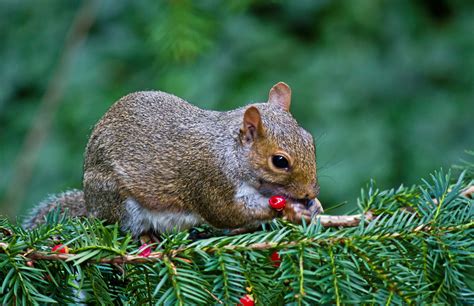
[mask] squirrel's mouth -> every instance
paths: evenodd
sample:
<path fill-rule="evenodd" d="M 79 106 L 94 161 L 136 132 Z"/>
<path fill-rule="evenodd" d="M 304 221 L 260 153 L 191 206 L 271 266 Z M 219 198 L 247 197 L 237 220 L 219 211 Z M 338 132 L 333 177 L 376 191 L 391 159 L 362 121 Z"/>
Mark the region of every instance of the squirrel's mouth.
<path fill-rule="evenodd" d="M 272 196 L 278 195 L 283 197 L 289 201 L 293 203 L 298 203 L 303 205 L 307 208 L 308 208 L 312 207 L 315 203 L 314 199 L 302 198 L 304 199 L 292 197 L 288 192 L 287 193 L 284 186 L 273 183 L 265 182 L 261 179 L 260 184 L 260 185 L 258 189 L 260 193 L 264 196 L 269 198 Z"/>
<path fill-rule="evenodd" d="M 312 207 L 315 203 L 314 199 L 298 199 L 290 197 L 285 197 L 288 199 L 293 202 L 295 202 L 299 203 L 303 205 L 307 208 L 308 208 Z"/>

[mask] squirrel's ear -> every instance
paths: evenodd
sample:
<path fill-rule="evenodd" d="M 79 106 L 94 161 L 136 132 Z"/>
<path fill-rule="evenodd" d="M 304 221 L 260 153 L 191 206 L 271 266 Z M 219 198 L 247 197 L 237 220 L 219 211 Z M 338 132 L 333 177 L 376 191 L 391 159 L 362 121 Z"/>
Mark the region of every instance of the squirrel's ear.
<path fill-rule="evenodd" d="M 280 106 L 283 110 L 288 111 L 289 111 L 291 102 L 291 89 L 287 84 L 283 82 L 279 82 L 272 87 L 269 93 L 268 103 L 274 104 Z"/>
<path fill-rule="evenodd" d="M 243 141 L 248 142 L 256 139 L 262 132 L 262 125 L 261 116 L 259 110 L 255 106 L 251 106 L 246 109 L 244 114 L 243 121 L 243 125 L 241 130 L 241 134 Z"/>

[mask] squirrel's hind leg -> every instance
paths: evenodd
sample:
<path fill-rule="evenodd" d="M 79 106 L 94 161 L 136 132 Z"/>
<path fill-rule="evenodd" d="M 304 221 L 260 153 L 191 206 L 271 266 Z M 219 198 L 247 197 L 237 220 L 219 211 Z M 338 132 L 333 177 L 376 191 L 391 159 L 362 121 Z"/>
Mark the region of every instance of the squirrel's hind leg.
<path fill-rule="evenodd" d="M 123 200 L 120 195 L 119 186 L 115 179 L 112 172 L 106 172 L 102 169 L 97 170 L 89 169 L 84 174 L 83 187 L 84 185 L 84 196 L 86 208 L 89 216 L 104 220 L 105 220 L 109 223 L 121 222 L 124 214 L 124 209 L 122 204 Z"/>

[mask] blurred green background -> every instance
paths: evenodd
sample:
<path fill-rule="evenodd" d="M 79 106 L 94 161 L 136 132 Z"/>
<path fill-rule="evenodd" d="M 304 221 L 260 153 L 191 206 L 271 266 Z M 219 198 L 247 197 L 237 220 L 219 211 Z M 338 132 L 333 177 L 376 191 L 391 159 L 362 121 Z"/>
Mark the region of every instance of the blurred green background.
<path fill-rule="evenodd" d="M 173 93 L 203 108 L 227 110 L 255 101 L 265 101 L 270 86 L 279 81 L 286 81 L 293 89 L 292 112 L 299 122 L 315 136 L 322 202 L 327 207 L 341 203 L 347 203 L 337 211 L 346 211 L 355 205 L 360 188 L 373 177 L 381 188 L 416 183 L 432 171 L 458 162 L 465 149 L 473 149 L 474 73 L 474 1 L 333 1 L 323 0 L 285 1 L 162 1 L 148 0 L 126 1 L 0 0 L 0 213 L 19 217 L 48 194 L 81 187 L 83 151 L 93 125 L 114 101 L 132 91 L 158 89 Z"/>

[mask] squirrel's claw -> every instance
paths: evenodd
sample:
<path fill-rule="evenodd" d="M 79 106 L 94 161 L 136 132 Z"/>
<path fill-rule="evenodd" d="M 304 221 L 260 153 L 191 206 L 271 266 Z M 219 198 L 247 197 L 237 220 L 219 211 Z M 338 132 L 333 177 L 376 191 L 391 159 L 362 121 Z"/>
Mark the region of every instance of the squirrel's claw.
<path fill-rule="evenodd" d="M 321 203 L 316 197 L 315 199 L 310 200 L 305 203 L 297 202 L 290 202 L 285 208 L 283 212 L 284 218 L 291 222 L 299 224 L 302 223 L 303 218 L 309 224 L 313 218 L 317 215 L 322 213 L 323 209 Z"/>
<path fill-rule="evenodd" d="M 312 216 L 324 213 L 324 210 L 320 201 L 316 198 L 313 199 L 308 201 L 307 205 L 306 205 L 309 210 L 312 211 Z"/>
<path fill-rule="evenodd" d="M 468 187 L 461 192 L 462 195 L 468 198 L 474 198 L 474 185 L 472 185 Z"/>
<path fill-rule="evenodd" d="M 150 232 L 146 233 L 145 233 L 140 236 L 139 239 L 142 244 L 159 243 L 160 243 L 160 238 L 155 235 L 154 233 Z"/>

